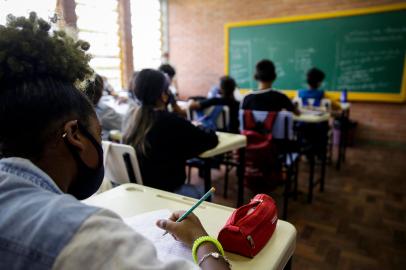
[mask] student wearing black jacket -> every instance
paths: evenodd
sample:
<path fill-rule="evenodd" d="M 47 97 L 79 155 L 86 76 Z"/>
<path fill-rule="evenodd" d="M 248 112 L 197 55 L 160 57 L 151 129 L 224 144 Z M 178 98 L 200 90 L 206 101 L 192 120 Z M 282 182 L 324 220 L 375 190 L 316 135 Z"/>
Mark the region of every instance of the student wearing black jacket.
<path fill-rule="evenodd" d="M 299 114 L 298 110 L 297 110 L 287 96 L 281 92 L 273 90 L 272 87 L 273 82 L 275 81 L 277 76 L 276 74 L 275 67 L 272 61 L 265 59 L 260 61 L 256 65 L 255 79 L 258 83 L 259 89 L 251 94 L 247 95 L 244 99 L 242 103 L 242 109 L 247 110 L 272 111 L 277 111 L 285 110 L 290 111 L 296 114 Z"/>
<path fill-rule="evenodd" d="M 142 104 L 129 119 L 130 122 L 124 132 L 123 142 L 135 146 L 139 162 L 144 184 L 156 188 L 172 192 L 180 190 L 186 179 L 185 170 L 185 166 L 186 160 L 197 156 L 201 153 L 216 146 L 218 142 L 216 134 L 197 127 L 177 115 L 166 110 L 166 106 L 169 99 L 169 82 L 161 71 L 146 69 L 140 72 L 137 77 L 133 93 Z"/>
<path fill-rule="evenodd" d="M 240 104 L 234 97 L 234 91 L 237 85 L 235 81 L 232 77 L 228 76 L 224 76 L 220 78 L 220 93 L 221 97 L 215 97 L 192 102 L 189 106 L 189 109 L 196 110 L 202 110 L 212 106 L 222 105 L 224 106 L 228 106 L 230 114 L 230 122 L 228 127 L 227 127 L 230 132 L 235 133 L 239 133 L 239 121 L 238 116 Z"/>

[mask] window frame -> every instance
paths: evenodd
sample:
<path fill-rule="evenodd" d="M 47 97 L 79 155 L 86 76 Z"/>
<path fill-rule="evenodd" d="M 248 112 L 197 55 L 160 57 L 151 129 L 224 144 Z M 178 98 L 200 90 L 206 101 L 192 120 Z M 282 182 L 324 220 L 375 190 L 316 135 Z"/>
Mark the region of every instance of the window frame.
<path fill-rule="evenodd" d="M 128 89 L 131 78 L 134 71 L 133 58 L 132 29 L 131 18 L 131 0 L 118 0 L 118 17 L 119 27 L 118 31 L 119 37 L 119 54 L 121 78 L 121 85 L 123 89 Z M 63 20 L 60 25 L 71 27 L 78 31 L 77 25 L 76 4 L 76 0 L 57 0 L 57 5 L 56 9 Z M 167 50 L 167 46 L 168 42 L 167 37 L 167 25 L 163 25 L 161 27 L 160 35 L 161 41 L 161 55 L 164 49 Z M 162 25 L 167 21 L 167 19 L 163 13 L 161 8 L 161 18 L 160 18 Z M 160 0 L 161 7 L 166 4 L 166 0 Z"/>

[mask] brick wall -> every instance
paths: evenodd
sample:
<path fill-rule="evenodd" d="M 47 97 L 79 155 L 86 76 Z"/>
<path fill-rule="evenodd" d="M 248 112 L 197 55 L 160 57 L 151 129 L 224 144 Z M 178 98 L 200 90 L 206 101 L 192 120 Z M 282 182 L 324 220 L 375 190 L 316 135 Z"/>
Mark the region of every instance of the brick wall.
<path fill-rule="evenodd" d="M 315 0 L 311 1 L 301 0 L 169 0 L 169 40 L 170 60 L 177 68 L 178 87 L 182 97 L 194 95 L 205 95 L 211 85 L 215 84 L 220 76 L 224 74 L 224 23 L 231 22 L 250 20 L 334 11 L 405 2 L 403 0 Z M 388 140 L 406 143 L 406 105 L 367 103 L 356 103 L 352 109 L 352 117 L 359 122 L 359 138 L 370 140 Z"/>

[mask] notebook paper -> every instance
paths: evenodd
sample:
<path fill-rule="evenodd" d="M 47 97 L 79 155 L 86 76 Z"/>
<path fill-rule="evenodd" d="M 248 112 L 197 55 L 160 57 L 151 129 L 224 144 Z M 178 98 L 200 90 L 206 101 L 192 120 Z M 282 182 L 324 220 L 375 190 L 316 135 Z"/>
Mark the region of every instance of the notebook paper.
<path fill-rule="evenodd" d="M 174 259 L 178 257 L 192 261 L 193 260 L 190 248 L 180 242 L 177 241 L 169 234 L 162 236 L 165 231 L 162 230 L 156 226 L 156 221 L 160 219 L 167 219 L 171 214 L 170 210 L 165 209 L 159 210 L 145 213 L 128 218 L 123 219 L 125 223 L 139 233 L 150 240 L 154 245 L 157 249 L 158 257 L 161 261 L 168 261 Z"/>

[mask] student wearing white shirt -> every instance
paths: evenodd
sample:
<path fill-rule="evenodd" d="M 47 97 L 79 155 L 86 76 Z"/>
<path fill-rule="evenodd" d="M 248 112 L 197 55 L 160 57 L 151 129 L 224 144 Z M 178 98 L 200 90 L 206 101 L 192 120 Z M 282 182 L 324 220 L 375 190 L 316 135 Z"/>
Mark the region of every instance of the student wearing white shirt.
<path fill-rule="evenodd" d="M 122 125 L 123 117 L 112 108 L 105 103 L 102 98 L 104 86 L 104 82 L 101 76 L 96 75 L 93 81 L 88 81 L 86 88 L 86 92 L 95 107 L 95 111 L 102 128 L 103 139 L 108 139 L 110 130 L 120 130 Z"/>

